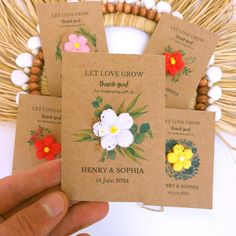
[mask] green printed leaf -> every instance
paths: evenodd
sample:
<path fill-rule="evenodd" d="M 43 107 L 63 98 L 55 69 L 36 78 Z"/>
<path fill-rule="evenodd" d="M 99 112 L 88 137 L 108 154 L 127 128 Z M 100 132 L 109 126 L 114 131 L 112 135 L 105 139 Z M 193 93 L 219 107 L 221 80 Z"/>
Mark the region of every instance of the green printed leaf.
<path fill-rule="evenodd" d="M 191 72 L 190 68 L 186 67 L 184 67 L 183 73 L 188 76 L 192 71 Z"/>
<path fill-rule="evenodd" d="M 94 102 L 93 100 L 92 105 L 94 108 L 98 108 L 100 106 L 99 102 L 95 101 Z"/>
<path fill-rule="evenodd" d="M 100 110 L 96 110 L 94 113 L 94 114 L 96 118 L 100 118 L 102 111 Z"/>
<path fill-rule="evenodd" d="M 85 136 L 80 139 L 75 142 L 84 142 L 91 141 L 92 138 L 89 136 Z"/>
<path fill-rule="evenodd" d="M 179 52 L 183 55 L 181 56 L 185 56 L 187 54 L 183 51 L 185 50 L 179 50 Z"/>
<path fill-rule="evenodd" d="M 130 147 L 129 148 L 128 146 L 127 151 L 131 153 L 130 154 L 137 158 L 144 160 L 145 160 L 145 158 L 133 149 Z"/>
<path fill-rule="evenodd" d="M 149 129 L 148 134 L 151 139 L 153 138 L 153 134 L 151 130 L 150 131 Z"/>
<path fill-rule="evenodd" d="M 146 133 L 150 130 L 150 124 L 149 123 L 145 123 L 141 125 L 140 128 L 140 133 L 143 133 L 141 134 Z"/>
<path fill-rule="evenodd" d="M 131 115 L 133 118 L 134 119 L 136 119 L 146 113 L 148 113 L 146 111 L 144 112 L 138 112 Z"/>
<path fill-rule="evenodd" d="M 124 149 L 124 150 L 126 157 L 132 161 L 133 161 L 140 164 L 134 156 L 126 149 Z"/>
<path fill-rule="evenodd" d="M 116 152 L 113 150 L 109 151 L 108 152 L 108 157 L 110 160 L 114 160 L 116 156 Z"/>
<path fill-rule="evenodd" d="M 144 105 L 146 106 L 141 107 L 130 112 L 131 117 L 133 114 L 143 112 L 148 106 L 149 105 Z M 147 112 L 146 110 L 145 112 Z"/>
<path fill-rule="evenodd" d="M 132 110 L 135 106 L 138 100 L 141 95 L 141 93 L 139 94 L 128 104 L 126 112 L 127 111 L 128 112 Z"/>
<path fill-rule="evenodd" d="M 130 147 L 138 151 L 144 152 L 144 150 L 133 143 L 134 144 L 130 145 Z"/>
<path fill-rule="evenodd" d="M 91 129 L 82 129 L 81 132 L 92 134 L 93 134 L 93 130 Z"/>
<path fill-rule="evenodd" d="M 62 52 L 60 48 L 61 44 L 61 41 L 59 41 L 57 45 L 56 50 L 55 57 L 56 55 L 56 61 L 59 60 L 61 61 L 62 59 Z"/>
<path fill-rule="evenodd" d="M 96 35 L 94 34 L 92 34 L 83 28 L 80 28 L 79 31 L 75 32 L 86 37 L 93 45 L 95 47 L 97 46 L 97 42 Z"/>
<path fill-rule="evenodd" d="M 96 100 L 99 104 L 103 102 L 103 98 L 100 96 L 99 95 L 96 99 Z"/>
<path fill-rule="evenodd" d="M 138 130 L 138 126 L 136 124 L 133 124 L 133 125 L 130 129 L 131 132 L 134 136 Z"/>
<path fill-rule="evenodd" d="M 119 107 L 117 113 L 117 115 L 120 115 L 122 112 L 123 114 L 125 101 L 123 101 L 121 105 Z"/>
<path fill-rule="evenodd" d="M 144 134 L 140 133 L 137 133 L 134 138 L 134 140 L 135 144 L 139 144 L 143 142 L 145 137 Z"/>
<path fill-rule="evenodd" d="M 102 158 L 100 160 L 101 162 L 105 162 L 107 154 L 107 151 L 104 150 L 102 154 Z"/>
<path fill-rule="evenodd" d="M 120 146 L 117 145 L 116 148 L 119 153 L 123 156 L 124 156 L 124 155 Z"/>
<path fill-rule="evenodd" d="M 173 53 L 174 52 L 171 46 L 169 44 L 168 46 L 164 48 L 164 51 L 169 53 Z"/>
<path fill-rule="evenodd" d="M 112 106 L 108 104 L 107 103 L 104 107 L 104 110 L 108 109 L 112 109 Z"/>

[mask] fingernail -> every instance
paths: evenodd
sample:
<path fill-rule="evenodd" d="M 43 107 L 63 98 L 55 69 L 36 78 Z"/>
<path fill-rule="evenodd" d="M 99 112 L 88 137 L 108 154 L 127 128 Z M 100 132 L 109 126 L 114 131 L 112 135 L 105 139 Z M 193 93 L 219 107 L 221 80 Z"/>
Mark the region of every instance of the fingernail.
<path fill-rule="evenodd" d="M 58 216 L 59 215 L 64 212 L 65 208 L 65 204 L 63 198 L 58 194 L 52 194 L 50 195 L 44 199 L 43 200 L 42 205 L 45 210 L 49 216 L 53 218 Z"/>

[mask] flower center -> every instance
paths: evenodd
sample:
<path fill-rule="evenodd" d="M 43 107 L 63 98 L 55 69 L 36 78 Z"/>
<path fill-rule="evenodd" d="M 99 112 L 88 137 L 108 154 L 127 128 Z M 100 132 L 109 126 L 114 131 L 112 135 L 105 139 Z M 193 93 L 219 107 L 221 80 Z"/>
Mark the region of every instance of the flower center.
<path fill-rule="evenodd" d="M 179 159 L 179 161 L 183 162 L 184 160 L 185 162 L 185 158 L 182 156 L 180 156 Z"/>
<path fill-rule="evenodd" d="M 173 65 L 177 64 L 176 63 L 176 61 L 174 57 L 171 57 L 170 59 L 170 63 Z"/>
<path fill-rule="evenodd" d="M 110 133 L 112 134 L 116 134 L 118 132 L 118 128 L 116 126 L 112 126 L 110 129 Z"/>
<path fill-rule="evenodd" d="M 78 49 L 80 46 L 80 44 L 78 43 L 74 43 L 74 48 Z"/>
<path fill-rule="evenodd" d="M 50 150 L 49 147 L 45 147 L 44 150 L 45 153 L 49 153 Z"/>

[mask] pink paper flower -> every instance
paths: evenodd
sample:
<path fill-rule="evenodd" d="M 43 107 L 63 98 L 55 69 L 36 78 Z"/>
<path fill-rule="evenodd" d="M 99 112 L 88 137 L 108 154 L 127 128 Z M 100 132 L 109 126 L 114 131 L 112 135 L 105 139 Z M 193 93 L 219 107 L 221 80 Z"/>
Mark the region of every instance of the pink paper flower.
<path fill-rule="evenodd" d="M 82 36 L 78 36 L 74 34 L 70 34 L 72 35 L 69 35 L 69 41 L 65 43 L 64 48 L 65 51 L 68 52 L 83 52 L 85 53 L 90 52 L 90 49 L 87 44 L 88 41 L 86 37 Z"/>

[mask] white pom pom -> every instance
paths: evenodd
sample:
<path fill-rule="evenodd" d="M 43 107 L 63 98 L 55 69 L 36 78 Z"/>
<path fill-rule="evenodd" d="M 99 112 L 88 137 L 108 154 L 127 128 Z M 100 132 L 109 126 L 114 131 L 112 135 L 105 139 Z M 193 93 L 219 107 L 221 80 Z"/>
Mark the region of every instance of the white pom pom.
<path fill-rule="evenodd" d="M 210 59 L 208 65 L 208 67 L 214 64 L 215 60 L 215 55 L 213 54 Z"/>
<path fill-rule="evenodd" d="M 208 96 L 215 100 L 215 101 L 220 99 L 222 95 L 222 91 L 220 87 L 218 86 L 213 86 L 213 88 L 212 86 L 208 92 Z"/>
<path fill-rule="evenodd" d="M 24 54 L 20 54 L 16 59 L 16 65 L 22 68 L 28 67 L 32 67 L 33 56 L 31 54 L 27 53 L 22 53 Z"/>
<path fill-rule="evenodd" d="M 40 26 L 38 24 L 36 28 L 38 33 L 40 33 Z"/>
<path fill-rule="evenodd" d="M 211 98 L 209 98 L 208 101 L 209 104 L 213 104 L 214 102 L 215 101 Z"/>
<path fill-rule="evenodd" d="M 26 67 L 24 69 L 24 73 L 27 74 L 31 73 L 30 72 L 30 68 Z"/>
<path fill-rule="evenodd" d="M 208 83 L 208 87 L 212 87 L 214 83 L 210 81 Z"/>
<path fill-rule="evenodd" d="M 207 111 L 211 112 L 215 112 L 215 121 L 219 121 L 220 120 L 222 116 L 222 112 L 220 107 L 217 105 L 213 104 L 213 105 L 208 106 L 206 110 Z"/>
<path fill-rule="evenodd" d="M 118 0 L 119 3 L 124 3 L 124 0 Z"/>
<path fill-rule="evenodd" d="M 215 66 L 212 66 L 208 68 L 206 73 L 207 77 L 208 80 L 214 83 L 215 83 L 221 80 L 223 74 L 222 71 L 219 67 Z"/>
<path fill-rule="evenodd" d="M 14 70 L 11 75 L 11 79 L 12 83 L 16 85 L 17 86 L 21 86 L 29 81 L 29 78 L 23 71 L 19 70 Z"/>
<path fill-rule="evenodd" d="M 19 105 L 19 99 L 21 94 L 28 94 L 26 92 L 20 91 L 22 92 L 18 92 L 16 95 L 16 96 L 15 100 L 17 105 Z"/>
<path fill-rule="evenodd" d="M 148 10 L 153 8 L 154 6 L 155 8 L 155 1 L 153 0 L 142 0 L 142 4 L 146 7 L 145 8 L 149 9 Z"/>
<path fill-rule="evenodd" d="M 20 87 L 25 91 L 27 91 L 29 89 L 29 85 L 28 84 L 24 84 Z"/>
<path fill-rule="evenodd" d="M 37 49 L 33 49 L 32 52 L 32 53 L 35 57 L 39 52 L 39 50 Z"/>
<path fill-rule="evenodd" d="M 37 36 L 33 36 L 35 37 L 31 37 L 28 41 L 27 44 L 28 48 L 30 48 L 32 50 L 41 48 L 41 41 L 39 37 Z"/>
<path fill-rule="evenodd" d="M 107 0 L 108 3 L 117 3 L 117 0 Z"/>
<path fill-rule="evenodd" d="M 136 0 L 125 0 L 126 3 L 131 4 L 137 3 L 136 2 Z"/>
<path fill-rule="evenodd" d="M 171 12 L 171 8 L 170 4 L 164 1 L 161 1 L 156 4 L 156 8 L 158 13 L 169 13 Z"/>
<path fill-rule="evenodd" d="M 183 16 L 180 12 L 176 11 L 175 11 L 171 14 L 174 16 L 180 19 L 183 19 Z"/>

